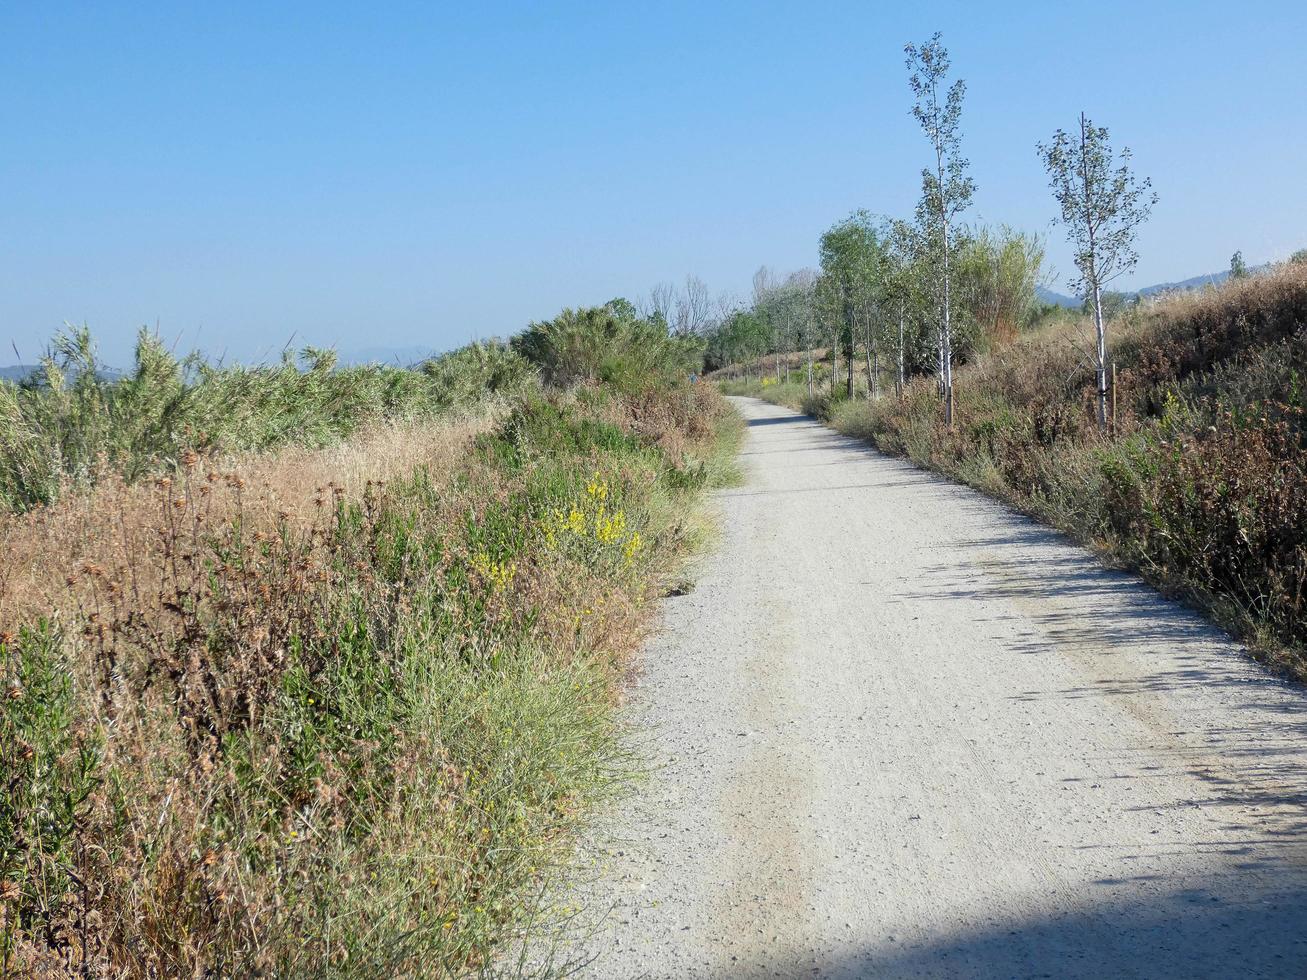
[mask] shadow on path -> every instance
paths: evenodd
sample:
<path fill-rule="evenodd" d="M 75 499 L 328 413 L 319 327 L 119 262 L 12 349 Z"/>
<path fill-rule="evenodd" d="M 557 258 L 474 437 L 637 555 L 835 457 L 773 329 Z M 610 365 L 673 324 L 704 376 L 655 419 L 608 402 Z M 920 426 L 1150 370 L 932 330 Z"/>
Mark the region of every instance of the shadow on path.
<path fill-rule="evenodd" d="M 1158 895 L 1146 902 L 1119 903 L 1109 900 L 1115 881 L 1102 882 L 1103 895 L 1081 909 L 1052 910 L 1045 916 L 1022 921 L 994 923 L 973 931 L 916 942 L 901 936 L 888 936 L 838 957 L 796 953 L 766 963 L 746 964 L 716 973 L 718 977 L 772 976 L 838 978 L 957 977 L 1136 977 L 1153 978 L 1302 977 L 1307 967 L 1307 895 L 1299 888 L 1277 889 L 1273 881 L 1253 900 L 1226 902 L 1226 882 L 1218 875 L 1185 889 Z"/>

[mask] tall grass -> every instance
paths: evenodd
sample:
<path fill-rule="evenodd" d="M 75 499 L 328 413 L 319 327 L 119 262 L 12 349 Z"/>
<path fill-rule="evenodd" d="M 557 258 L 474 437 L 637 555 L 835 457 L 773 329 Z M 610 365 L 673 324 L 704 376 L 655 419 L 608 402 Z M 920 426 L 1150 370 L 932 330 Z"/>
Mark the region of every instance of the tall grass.
<path fill-rule="evenodd" d="M 1140 570 L 1155 583 L 1204 607 L 1278 666 L 1307 679 L 1307 422 L 1303 383 L 1307 373 L 1307 266 L 1290 263 L 1264 275 L 1229 282 L 1220 288 L 1173 295 L 1134 311 L 1111 324 L 1118 370 L 1117 421 L 1110 433 L 1099 432 L 1092 413 L 1094 379 L 1083 353 L 1083 326 L 1062 323 L 980 357 L 960 371 L 957 384 L 958 424 L 951 430 L 943 426 L 933 379 L 918 378 L 902 397 L 805 405 L 793 390 L 753 388 L 756 393 L 815 413 L 843 431 L 994 494 Z"/>
<path fill-rule="evenodd" d="M 567 851 L 568 833 L 590 803 L 619 786 L 630 767 L 611 715 L 616 682 L 693 530 L 686 517 L 738 432 L 714 392 L 681 384 L 617 394 L 598 388 L 523 396 L 495 423 L 432 429 L 419 449 L 397 454 L 382 429 L 345 442 L 386 447 L 375 473 L 368 473 L 370 451 L 250 455 L 224 468 L 183 449 L 175 471 L 132 484 L 117 476 L 5 525 L 7 550 L 32 556 L 34 574 L 8 578 L 0 628 L 0 762 L 9 783 L 0 810 L 0 972 L 36 976 L 389 976 L 476 972 L 518 928 L 526 902 Z"/>
<path fill-rule="evenodd" d="M 377 366 L 337 369 L 334 353 L 309 348 L 273 367 L 213 367 L 195 356 L 176 359 L 153 334 L 143 331 L 138 338 L 133 369 L 120 379 L 110 379 L 99 361 L 89 332 L 82 328 L 55 338 L 37 376 L 20 386 L 0 382 L 0 510 L 20 511 L 51 502 L 68 490 L 87 487 L 111 472 L 132 480 L 173 467 L 186 450 L 209 454 L 271 449 L 287 444 L 314 447 L 330 444 L 377 420 L 427 419 L 469 409 L 490 395 L 511 396 L 533 386 L 536 374 L 527 362 L 502 345 L 476 345 L 432 361 L 419 371 Z"/>

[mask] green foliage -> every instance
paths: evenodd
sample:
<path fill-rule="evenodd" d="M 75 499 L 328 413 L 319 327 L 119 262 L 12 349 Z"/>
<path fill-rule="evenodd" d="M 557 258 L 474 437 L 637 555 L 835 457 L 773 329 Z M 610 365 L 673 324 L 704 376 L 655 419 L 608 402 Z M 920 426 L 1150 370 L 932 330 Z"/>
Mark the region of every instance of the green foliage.
<path fill-rule="evenodd" d="M 531 364 L 507 344 L 493 340 L 488 342 L 477 342 L 424 362 L 420 369 L 429 378 L 442 410 L 470 408 L 479 404 L 489 395 L 510 398 L 524 394 L 538 385 L 537 375 Z"/>
<path fill-rule="evenodd" d="M 865 327 L 871 323 L 881 299 L 884 268 L 888 260 L 874 219 L 866 211 L 859 211 L 832 227 L 821 236 L 819 247 L 823 282 L 819 284 L 820 294 L 826 301 L 827 320 L 834 328 L 832 338 L 840 347 L 846 357 L 851 357 Z"/>
<path fill-rule="evenodd" d="M 337 369 L 333 352 L 308 348 L 272 367 L 214 367 L 194 355 L 177 360 L 155 335 L 143 330 L 137 340 L 134 369 L 119 380 L 110 377 L 99 362 L 90 332 L 83 328 L 57 335 L 37 377 L 19 386 L 0 382 L 0 508 L 18 512 L 56 499 L 66 486 L 83 487 L 110 471 L 130 481 L 171 466 L 186 451 L 210 452 L 263 451 L 290 444 L 316 448 L 336 441 L 374 420 L 430 418 L 469 408 L 491 396 L 510 396 L 535 384 L 530 365 L 502 344 L 475 345 L 429 361 L 420 372 L 377 365 Z"/>
<path fill-rule="evenodd" d="M 1108 290 L 1101 293 L 1100 298 L 1103 316 L 1106 322 L 1115 319 L 1138 303 L 1138 296 L 1134 294 Z M 1092 316 L 1094 311 L 1094 304 L 1092 296 L 1086 296 L 1080 307 L 1080 312 L 1086 316 Z"/>
<path fill-rule="evenodd" d="M 990 344 L 1011 342 L 1034 319 L 1036 304 L 1036 289 L 1040 281 L 1045 250 L 1042 239 L 1004 226 L 995 230 L 984 228 L 968 236 L 957 252 L 957 285 L 959 302 L 966 310 L 974 335 L 969 345 L 972 349 Z"/>
<path fill-rule="evenodd" d="M 1065 225 L 1079 275 L 1070 285 L 1075 292 L 1091 295 L 1114 278 L 1133 269 L 1138 258 L 1133 246 L 1137 227 L 1147 220 L 1157 199 L 1148 179 L 1139 180 L 1130 169 L 1131 151 L 1124 147 L 1119 153 L 1111 146 L 1109 132 L 1081 114 L 1078 132 L 1071 134 L 1057 129 L 1050 143 L 1036 146 L 1049 176 L 1050 186 L 1060 209 L 1060 221 Z"/>
<path fill-rule="evenodd" d="M 711 388 L 676 384 L 624 394 L 605 388 L 527 395 L 446 474 L 425 471 L 317 506 L 299 523 L 283 513 L 271 527 L 252 511 L 214 519 L 185 471 L 176 482 L 159 480 L 142 539 L 159 547 L 121 556 L 113 569 L 76 560 L 66 580 L 98 601 L 71 601 L 66 632 L 40 622 L 0 636 L 0 759 L 8 789 L 0 798 L 0 972 L 49 976 L 378 976 L 476 973 L 523 930 L 530 909 L 570 850 L 570 836 L 587 807 L 622 788 L 635 766 L 612 713 L 621 657 L 641 637 L 649 604 L 684 553 L 695 494 L 720 474 L 738 430 Z M 484 376 L 522 377 L 509 354 L 464 351 Z M 127 600 L 119 578 L 157 583 Z"/>
<path fill-rule="evenodd" d="M 730 314 L 708 337 L 704 355 L 704 369 L 714 370 L 762 356 L 771 347 L 771 332 L 765 317 L 758 312 L 737 310 Z"/>
<path fill-rule="evenodd" d="M 0 638 L 0 676 L 5 684 L 0 693 L 0 772 L 4 772 L 5 792 L 0 797 L 0 901 L 5 907 L 3 930 L 0 934 L 0 973 L 9 974 L 19 933 L 44 924 L 62 923 L 71 926 L 79 914 L 73 899 L 79 830 L 90 794 L 101 780 L 99 741 L 78 718 L 74 703 L 73 680 L 61 656 L 62 637 L 48 621 Z"/>
<path fill-rule="evenodd" d="M 702 343 L 697 337 L 670 335 L 663 320 L 636 317 L 630 303 L 620 299 L 604 307 L 563 311 L 553 319 L 534 323 L 512 340 L 512 348 L 538 368 L 547 383 L 564 387 L 585 382 L 600 382 L 625 390 L 685 377 L 697 370 L 702 358 Z"/>
<path fill-rule="evenodd" d="M 975 191 L 975 181 L 968 175 L 969 163 L 961 154 L 960 120 L 967 85 L 963 79 L 954 79 L 950 84 L 951 58 L 942 43 L 941 33 L 937 32 L 921 46 L 910 44 L 905 46 L 910 88 L 914 97 L 912 112 L 930 142 L 935 158 L 933 166 L 922 169 L 922 197 L 918 213 L 919 224 L 926 229 L 941 251 L 948 248 L 946 240 L 950 225 L 968 208 Z"/>

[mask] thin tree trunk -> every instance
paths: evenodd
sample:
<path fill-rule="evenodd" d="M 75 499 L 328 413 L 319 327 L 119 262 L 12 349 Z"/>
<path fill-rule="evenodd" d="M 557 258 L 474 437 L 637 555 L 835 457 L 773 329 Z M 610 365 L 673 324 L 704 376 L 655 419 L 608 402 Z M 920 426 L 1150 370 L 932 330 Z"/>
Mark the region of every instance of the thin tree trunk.
<path fill-rule="evenodd" d="M 1107 428 L 1107 351 L 1105 327 L 1102 309 L 1101 288 L 1097 266 L 1096 238 L 1093 220 L 1093 193 L 1086 161 L 1087 137 L 1087 119 L 1082 111 L 1080 118 L 1081 140 L 1082 181 L 1089 248 L 1089 263 L 1088 278 L 1092 291 L 1096 337 L 1096 361 L 1097 415 L 1100 431 Z"/>
<path fill-rule="evenodd" d="M 867 327 L 867 334 L 864 355 L 867 373 L 867 396 L 869 401 L 873 399 L 875 391 L 875 376 L 873 372 L 872 341 L 872 322 L 869 317 Z"/>
<path fill-rule="evenodd" d="M 1108 422 L 1107 357 L 1105 326 L 1103 318 L 1100 286 L 1094 284 L 1094 309 L 1097 345 L 1097 361 L 1096 370 L 1098 423 L 1101 430 L 1105 430 Z"/>
<path fill-rule="evenodd" d="M 1113 436 L 1117 434 L 1118 430 L 1117 419 L 1117 377 L 1116 362 L 1113 361 L 1111 367 L 1110 383 L 1111 391 L 1110 405 L 1111 421 L 1110 429 Z"/>
<path fill-rule="evenodd" d="M 848 325 L 850 342 L 845 351 L 846 369 L 846 396 L 849 401 L 854 399 L 855 376 L 856 340 L 855 320 L 851 318 Z"/>
<path fill-rule="evenodd" d="M 897 396 L 902 399 L 905 379 L 905 303 L 900 299 L 899 333 L 898 340 L 897 387 Z"/>
<path fill-rule="evenodd" d="M 950 314 L 949 235 L 948 223 L 945 219 L 943 235 L 944 296 L 942 357 L 943 361 L 945 394 L 945 422 L 947 427 L 952 428 L 954 413 Z"/>
<path fill-rule="evenodd" d="M 812 348 L 808 347 L 806 351 L 807 357 L 807 391 L 810 399 L 813 395 L 813 367 Z"/>

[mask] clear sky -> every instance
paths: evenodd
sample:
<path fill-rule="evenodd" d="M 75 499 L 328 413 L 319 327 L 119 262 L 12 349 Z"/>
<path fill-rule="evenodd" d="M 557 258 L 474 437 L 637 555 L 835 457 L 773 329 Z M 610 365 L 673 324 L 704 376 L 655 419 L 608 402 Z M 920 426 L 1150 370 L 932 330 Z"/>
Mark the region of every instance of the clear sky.
<path fill-rule="evenodd" d="M 1044 232 L 1054 210 L 1033 145 L 1084 110 L 1135 151 L 1137 170 L 1152 177 L 1162 200 L 1141 239 L 1137 286 L 1223 269 L 1237 247 L 1251 265 L 1307 245 L 1307 2 L 1065 3 L 546 3 L 65 4 L 11 0 L 0 7 L 0 359 L 32 361 L 63 321 L 90 324 L 109 364 L 126 364 L 135 330 L 146 323 L 183 346 L 250 360 L 294 340 L 342 347 L 456 346 L 475 336 L 505 335 L 562 307 L 645 293 L 654 283 L 696 273 L 714 290 L 745 294 L 758 264 L 785 271 L 814 263 L 819 232 L 856 207 L 906 216 L 914 205 L 927 148 L 910 115 L 902 47 L 939 29 L 968 88 L 963 137 L 979 186 L 972 218 Z M 1051 229 L 1050 258 L 1061 274 L 1071 268 L 1058 228 Z"/>

